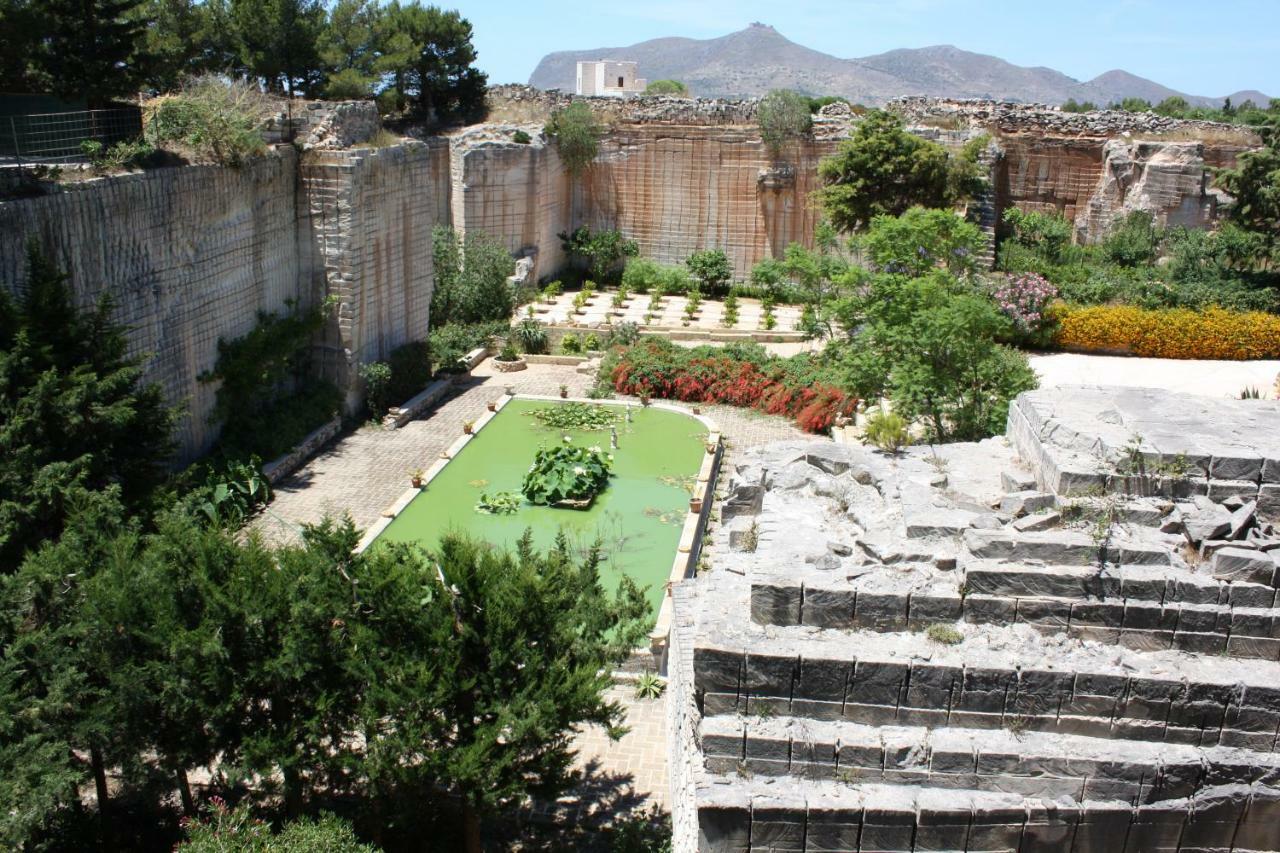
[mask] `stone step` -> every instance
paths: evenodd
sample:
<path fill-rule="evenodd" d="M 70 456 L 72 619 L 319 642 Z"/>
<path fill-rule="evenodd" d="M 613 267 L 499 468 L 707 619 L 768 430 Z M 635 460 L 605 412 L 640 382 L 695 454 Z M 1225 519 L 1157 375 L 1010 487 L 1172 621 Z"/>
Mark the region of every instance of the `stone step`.
<path fill-rule="evenodd" d="M 1280 661 L 1280 609 L 1273 608 L 1271 589 L 1254 585 L 1177 583 L 1148 567 L 1130 567 L 1108 576 L 1077 567 L 1017 569 L 997 564 L 971 570 L 962 597 L 953 576 L 941 575 L 921 590 L 894 590 L 894 579 L 878 585 L 875 578 L 860 579 L 857 584 L 822 578 L 797 581 L 763 573 L 751 581 L 751 617 L 756 624 L 886 632 L 927 630 L 930 625 L 964 622 L 994 625 L 1027 624 L 1042 632 L 1066 632 L 1079 638 L 1145 650 L 1171 649 Z M 1239 606 L 1232 601 L 1267 601 L 1263 607 Z M 1212 599 L 1215 603 L 1192 603 L 1181 599 Z"/>
<path fill-rule="evenodd" d="M 1150 652 L 1043 635 L 1025 626 L 974 626 L 957 645 L 941 645 L 922 634 L 819 631 L 806 628 L 748 625 L 702 629 L 693 653 L 694 688 L 704 715 L 766 713 L 877 725 L 898 725 L 1020 730 L 1275 751 L 1280 723 L 1280 663 L 1169 651 Z"/>
<path fill-rule="evenodd" d="M 699 853 L 921 853 L 928 850 L 974 853 L 1065 853 L 1256 853 L 1280 849 L 1280 792 L 1265 786 L 1226 785 L 1202 790 L 1190 799 L 1176 799 L 1136 807 L 1123 802 L 1025 798 L 1018 794 L 871 783 L 717 774 L 701 771 L 694 774 Z"/>
<path fill-rule="evenodd" d="M 1245 582 L 1225 582 L 1206 575 L 1172 567 L 1135 565 L 1111 566 L 1101 570 L 1096 566 L 1062 565 L 1034 565 L 982 560 L 965 561 L 961 567 L 965 593 L 1019 597 L 1043 597 L 1096 600 L 1103 597 L 1163 604 L 1214 604 L 1223 606 L 1265 608 L 1280 607 L 1280 594 L 1269 585 Z"/>
<path fill-rule="evenodd" d="M 1097 566 L 1104 563 L 1114 565 L 1170 565 L 1170 548 L 1163 541 L 1145 541 L 1140 538 L 1117 535 L 1102 543 L 1082 531 L 1063 529 L 1024 532 L 1007 528 L 993 529 L 968 529 L 963 534 L 964 545 L 973 556 L 979 559 L 1022 562 L 1035 561 L 1051 565 Z"/>
<path fill-rule="evenodd" d="M 1122 742 L 1082 736 L 995 730 L 885 726 L 874 727 L 845 721 L 822 721 L 789 717 L 718 715 L 702 719 L 700 733 L 706 768 L 712 772 L 976 790 L 1073 801 L 1116 800 L 1136 805 L 1189 796 L 1204 787 L 1231 784 L 1276 785 L 1280 778 L 1280 756 L 1223 747 L 1202 749 L 1185 745 L 1136 741 Z"/>

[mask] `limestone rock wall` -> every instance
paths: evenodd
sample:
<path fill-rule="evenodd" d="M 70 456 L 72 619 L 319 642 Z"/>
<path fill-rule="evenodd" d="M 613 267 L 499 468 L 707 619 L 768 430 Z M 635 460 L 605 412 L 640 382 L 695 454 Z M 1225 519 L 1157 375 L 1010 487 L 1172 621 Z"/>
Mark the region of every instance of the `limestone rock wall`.
<path fill-rule="evenodd" d="M 513 253 L 525 253 L 532 248 L 536 261 L 531 277 L 553 274 L 565 264 L 558 234 L 571 226 L 572 184 L 553 145 L 548 145 L 535 128 L 527 128 L 535 138 L 529 145 L 511 142 L 507 129 L 481 126 L 451 139 L 452 201 L 452 222 L 460 232 L 476 231 L 499 237 Z"/>
<path fill-rule="evenodd" d="M 68 272 L 79 302 L 90 306 L 104 293 L 112 297 L 118 319 L 130 328 L 131 353 L 150 354 L 145 377 L 162 385 L 170 402 L 187 406 L 175 438 L 187 459 L 209 448 L 216 435 L 207 418 L 216 396 L 214 387 L 197 380 L 216 361 L 218 337 L 237 338 L 253 328 L 258 312 L 283 310 L 287 301 L 313 305 L 320 294 L 307 254 L 299 250 L 299 219 L 307 218 L 296 202 L 297 153 L 284 148 L 237 171 L 210 166 L 171 168 L 85 182 L 62 194 L 0 203 L 0 286 L 16 291 L 23 286 L 25 243 L 34 238 Z"/>
<path fill-rule="evenodd" d="M 818 215 L 808 196 L 818 186 L 816 170 L 818 160 L 834 152 L 837 142 L 826 140 L 793 146 L 776 161 L 770 157 L 755 128 L 658 127 L 641 125 L 620 127 L 602 144 L 600 158 L 585 174 L 574 224 L 587 224 L 594 228 L 616 228 L 639 242 L 642 254 L 666 263 L 681 263 L 696 249 L 722 247 L 733 261 L 736 276 L 746 276 L 752 265 L 767 256 L 780 256 L 790 242 L 810 243 Z"/>
<path fill-rule="evenodd" d="M 301 184 L 309 218 L 307 248 L 315 253 L 322 271 L 324 295 L 336 301 L 336 319 L 325 341 L 324 370 L 347 393 L 349 410 L 359 407 L 361 392 L 355 371 L 359 364 L 385 359 L 396 346 L 427 336 L 433 277 L 431 230 L 436 224 L 449 222 L 449 150 L 445 143 L 437 141 L 428 144 L 414 143 L 380 149 L 313 152 L 302 166 Z"/>

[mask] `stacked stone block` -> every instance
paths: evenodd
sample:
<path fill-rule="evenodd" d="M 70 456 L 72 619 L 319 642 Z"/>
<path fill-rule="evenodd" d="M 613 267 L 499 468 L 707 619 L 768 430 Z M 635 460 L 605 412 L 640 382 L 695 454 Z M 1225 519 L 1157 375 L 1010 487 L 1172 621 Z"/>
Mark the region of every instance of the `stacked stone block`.
<path fill-rule="evenodd" d="M 673 690 L 690 708 L 669 733 L 689 767 L 683 774 L 693 793 L 676 799 L 677 849 L 713 851 L 1207 851 L 1280 849 L 1280 626 L 1276 572 L 1280 533 L 1255 505 L 1235 496 L 1228 506 L 1146 494 L 1096 494 L 1083 499 L 1036 488 L 1055 429 L 1014 447 L 999 441 L 909 451 L 899 458 L 842 446 L 783 444 L 746 455 L 733 473 L 710 572 L 676 596 L 680 640 L 693 651 L 671 661 Z M 1071 391 L 1024 394 L 1010 416 L 1055 420 L 1073 448 L 1091 448 L 1099 474 L 1135 483 L 1140 475 L 1116 469 L 1110 442 L 1157 410 L 1123 389 L 1099 389 L 1080 400 Z M 1280 407 L 1251 410 L 1258 436 L 1280 434 Z M 1183 432 L 1207 444 L 1215 434 L 1212 419 L 1194 425 L 1184 418 Z M 1209 531 L 1228 543 L 1202 555 Z M 1230 426 L 1218 426 L 1218 441 L 1237 440 Z"/>

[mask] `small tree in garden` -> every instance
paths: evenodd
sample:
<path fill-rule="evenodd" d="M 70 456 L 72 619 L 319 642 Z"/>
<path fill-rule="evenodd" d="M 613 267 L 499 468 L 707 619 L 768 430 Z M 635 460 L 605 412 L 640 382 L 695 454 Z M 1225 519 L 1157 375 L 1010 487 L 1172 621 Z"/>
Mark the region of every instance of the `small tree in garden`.
<path fill-rule="evenodd" d="M 807 98 L 792 90 L 782 89 L 772 91 L 763 98 L 758 106 L 757 117 L 762 140 L 773 156 L 777 157 L 788 142 L 808 135 L 812 126 L 812 116 Z"/>
<path fill-rule="evenodd" d="M 949 210 L 931 210 L 916 206 L 897 217 L 881 215 L 874 218 L 866 235 L 858 242 L 875 270 L 917 276 L 934 269 L 943 269 L 955 275 L 968 275 L 976 272 L 981 255 L 987 245 L 987 239 L 980 229 Z"/>
<path fill-rule="evenodd" d="M 1236 198 L 1229 215 L 1237 225 L 1265 241 L 1266 251 L 1261 254 L 1256 268 L 1269 269 L 1280 265 L 1280 124 L 1261 130 L 1266 144 L 1261 149 L 1240 154 L 1235 168 L 1222 170 L 1217 174 L 1216 184 Z"/>
<path fill-rule="evenodd" d="M 514 306 L 514 294 L 508 279 L 515 273 L 515 261 L 505 246 L 483 232 L 470 232 L 462 240 L 452 228 L 437 225 L 432 232 L 434 266 L 436 283 L 432 294 L 431 323 L 433 328 L 449 324 L 475 324 L 509 319 Z"/>
<path fill-rule="evenodd" d="M 623 708 L 604 697 L 612 669 L 622 662 L 643 637 L 651 618 L 642 592 L 625 576 L 616 595 L 606 595 L 599 576 L 601 554 L 593 549 L 581 560 L 574 557 L 562 533 L 546 554 L 536 552 L 527 532 L 512 555 L 472 540 L 446 535 L 420 580 L 417 623 L 426 633 L 419 648 L 431 652 L 420 660 L 432 675 L 428 685 L 413 679 L 387 683 L 368 704 L 369 724 L 388 718 L 395 724 L 377 740 L 371 761 L 412 790 L 424 782 L 437 789 L 457 791 L 463 803 L 466 851 L 479 853 L 482 817 L 531 796 L 552 800 L 573 782 L 571 741 L 576 727 L 596 723 L 616 733 L 623 720 Z M 405 755 L 415 755 L 415 762 L 400 763 Z"/>
<path fill-rule="evenodd" d="M 604 129 L 596 120 L 591 108 L 585 103 L 579 101 L 553 113 L 545 128 L 545 134 L 554 141 L 562 163 L 571 174 L 578 174 L 588 166 L 597 156 L 599 145 Z"/>
<path fill-rule="evenodd" d="M 692 276 L 698 281 L 701 290 L 712 296 L 726 292 L 733 272 L 732 264 L 724 251 L 720 249 L 708 249 L 695 252 L 687 259 L 686 264 Z"/>

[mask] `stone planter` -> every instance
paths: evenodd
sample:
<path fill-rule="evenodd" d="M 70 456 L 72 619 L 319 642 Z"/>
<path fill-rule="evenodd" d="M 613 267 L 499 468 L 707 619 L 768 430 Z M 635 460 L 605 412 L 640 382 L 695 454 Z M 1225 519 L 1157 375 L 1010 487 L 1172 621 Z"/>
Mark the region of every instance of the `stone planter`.
<path fill-rule="evenodd" d="M 507 373 L 521 371 L 527 369 L 527 362 L 522 358 L 518 358 L 513 361 L 504 361 L 495 359 L 493 363 L 497 371 Z"/>

